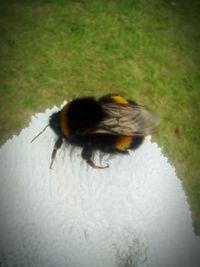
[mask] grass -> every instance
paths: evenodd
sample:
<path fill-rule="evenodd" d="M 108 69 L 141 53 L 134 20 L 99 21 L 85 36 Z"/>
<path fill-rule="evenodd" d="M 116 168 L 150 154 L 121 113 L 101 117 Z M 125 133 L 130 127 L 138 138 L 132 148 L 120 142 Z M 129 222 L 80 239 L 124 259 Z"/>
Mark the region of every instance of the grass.
<path fill-rule="evenodd" d="M 154 138 L 175 166 L 178 174 L 182 181 L 192 209 L 194 225 L 197 233 L 200 234 L 200 169 L 199 165 L 200 153 L 200 60 L 199 1 L 174 0 L 174 2 L 166 0 L 108 0 L 83 0 L 78 1 L 56 0 L 38 0 L 34 1 L 26 0 L 1 1 L 0 12 L 0 69 L 0 140 L 2 145 L 13 133 L 17 133 L 26 126 L 32 114 L 42 111 L 49 107 L 60 104 L 66 99 L 70 99 L 77 96 L 94 95 L 98 96 L 108 93 L 117 92 L 134 99 L 156 111 L 161 119 L 160 131 Z"/>

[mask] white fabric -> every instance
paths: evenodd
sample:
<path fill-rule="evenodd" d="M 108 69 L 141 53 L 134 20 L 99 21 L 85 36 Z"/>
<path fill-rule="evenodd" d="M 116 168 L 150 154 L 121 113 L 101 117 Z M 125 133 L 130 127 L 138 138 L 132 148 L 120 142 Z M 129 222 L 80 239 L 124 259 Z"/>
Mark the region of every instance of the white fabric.
<path fill-rule="evenodd" d="M 49 169 L 50 159 L 56 137 L 53 131 L 49 128 L 31 144 L 30 140 L 48 124 L 49 115 L 58 110 L 56 107 L 41 114 L 36 114 L 28 127 L 22 130 L 20 134 L 7 141 L 0 150 L 0 266 L 59 267 L 119 267 L 132 266 L 169 267 L 195 267 L 200 266 L 200 260 L 198 254 L 200 250 L 200 241 L 193 231 L 190 209 L 180 181 L 177 177 L 174 169 L 168 162 L 167 158 L 162 155 L 160 148 L 147 137 L 143 145 L 137 150 L 126 156 L 120 155 L 113 157 L 105 156 L 101 164 L 109 163 L 110 168 L 101 170 L 92 168 L 80 157 L 81 149 L 77 148 L 71 154 L 71 146 L 64 144 L 58 152 L 52 170 Z M 94 162 L 99 163 L 99 155 L 97 152 Z"/>

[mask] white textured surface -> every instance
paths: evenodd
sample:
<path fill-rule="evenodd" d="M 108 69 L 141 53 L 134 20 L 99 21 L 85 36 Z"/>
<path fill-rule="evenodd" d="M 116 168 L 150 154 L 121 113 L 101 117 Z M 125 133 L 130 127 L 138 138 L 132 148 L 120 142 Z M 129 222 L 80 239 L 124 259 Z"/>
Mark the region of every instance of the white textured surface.
<path fill-rule="evenodd" d="M 104 157 L 102 163 L 109 161 L 110 168 L 102 170 L 93 169 L 82 160 L 80 154 L 81 150 L 76 148 L 70 156 L 71 147 L 64 144 L 58 152 L 53 166 L 53 170 L 49 170 L 50 157 L 56 137 L 50 127 L 30 145 L 30 141 L 47 123 L 49 115 L 58 109 L 54 108 L 42 114 L 36 114 L 29 126 L 23 130 L 19 135 L 6 142 L 0 150 L 0 258 L 1 266 L 65 267 L 121 267 L 130 266 L 173 267 L 183 267 L 200 266 L 200 260 L 197 255 L 200 250 L 200 242 L 193 232 L 190 210 L 182 186 L 173 169 L 161 152 L 157 145 L 147 138 L 142 146 L 128 156 L 118 156 L 111 158 Z M 98 153 L 96 159 L 98 163 Z"/>

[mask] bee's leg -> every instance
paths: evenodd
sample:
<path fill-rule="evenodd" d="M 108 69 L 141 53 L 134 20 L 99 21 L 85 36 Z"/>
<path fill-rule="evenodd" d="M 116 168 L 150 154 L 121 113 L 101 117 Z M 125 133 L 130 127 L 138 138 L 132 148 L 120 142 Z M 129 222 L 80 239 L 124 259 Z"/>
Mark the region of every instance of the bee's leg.
<path fill-rule="evenodd" d="M 51 169 L 55 158 L 56 157 L 56 153 L 57 151 L 61 146 L 63 142 L 63 138 L 61 137 L 59 137 L 56 142 L 55 142 L 53 151 L 51 157 L 51 163 L 49 168 Z"/>
<path fill-rule="evenodd" d="M 92 154 L 93 149 L 92 148 L 91 146 L 87 146 L 83 148 L 82 153 L 82 158 L 86 160 L 87 162 L 91 167 L 101 169 L 107 168 L 109 167 L 108 163 L 106 166 L 99 166 L 95 165 L 95 163 L 91 160 Z"/>

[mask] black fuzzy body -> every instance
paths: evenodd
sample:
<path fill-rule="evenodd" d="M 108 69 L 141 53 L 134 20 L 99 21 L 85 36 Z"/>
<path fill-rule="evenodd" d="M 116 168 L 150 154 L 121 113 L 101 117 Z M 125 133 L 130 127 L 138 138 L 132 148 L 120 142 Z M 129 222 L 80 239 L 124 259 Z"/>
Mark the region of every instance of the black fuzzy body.
<path fill-rule="evenodd" d="M 115 147 L 118 137 L 118 136 L 110 134 L 94 134 L 90 135 L 82 136 L 80 135 L 74 136 L 67 139 L 65 140 L 69 143 L 76 146 L 83 147 L 89 146 L 92 147 L 93 150 L 99 150 L 106 153 L 121 153 L 123 154 L 128 152 L 127 150 L 123 151 L 121 151 Z M 138 148 L 142 143 L 144 139 L 144 137 L 138 136 L 136 137 L 135 137 L 133 142 L 130 144 L 129 149 L 133 150 Z"/>
<path fill-rule="evenodd" d="M 133 134 L 131 135 L 122 133 L 112 132 L 112 127 L 109 129 L 100 128 L 101 123 L 107 119 L 111 119 L 105 111 L 103 107 L 107 105 L 108 109 L 114 102 L 113 114 L 118 107 L 125 106 L 125 103 L 133 108 L 138 104 L 132 100 L 128 100 L 121 98 L 118 100 L 109 95 L 101 98 L 97 101 L 95 98 L 91 97 L 79 98 L 72 101 L 59 111 L 51 115 L 49 121 L 50 126 L 59 138 L 59 146 L 54 148 L 55 151 L 61 146 L 61 139 L 66 142 L 72 145 L 81 147 L 83 148 L 82 153 L 83 158 L 93 167 L 97 167 L 91 160 L 92 154 L 94 151 L 99 150 L 108 153 L 127 153 L 129 149 L 133 150 L 138 148 L 144 140 L 145 134 L 141 135 Z M 122 145 L 122 149 L 119 145 L 120 138 L 126 141 L 126 137 L 128 137 L 130 141 L 127 147 Z M 127 125 L 133 122 L 127 120 Z M 120 128 L 120 124 L 117 129 Z"/>
<path fill-rule="evenodd" d="M 102 108 L 98 103 L 93 97 L 85 97 L 87 98 L 77 99 L 73 100 L 69 106 L 69 109 L 66 115 L 68 123 L 68 126 L 70 130 L 71 135 L 83 135 L 87 134 L 87 130 L 88 130 L 92 131 L 100 121 L 104 119 L 106 115 L 105 114 Z"/>
<path fill-rule="evenodd" d="M 64 136 L 60 127 L 60 111 L 52 114 L 49 121 L 50 126 L 58 136 L 62 136 L 66 142 L 79 147 L 91 146 L 95 150 L 100 150 L 107 153 L 126 153 L 126 151 L 121 151 L 115 147 L 116 142 L 120 135 L 108 134 L 101 133 L 87 134 L 87 130 L 90 129 L 90 131 L 95 129 L 96 125 L 102 120 L 106 117 L 106 115 L 103 110 L 100 104 L 92 97 L 85 97 L 87 98 L 76 99 L 71 102 L 69 109 L 66 116 L 66 120 L 68 120 L 69 128 L 71 133 L 69 137 Z M 128 149 L 135 149 L 139 147 L 143 141 L 144 137 L 142 136 L 134 136 L 133 141 L 130 145 Z M 109 102 L 109 100 L 106 96 L 100 99 L 100 103 L 105 102 Z"/>

